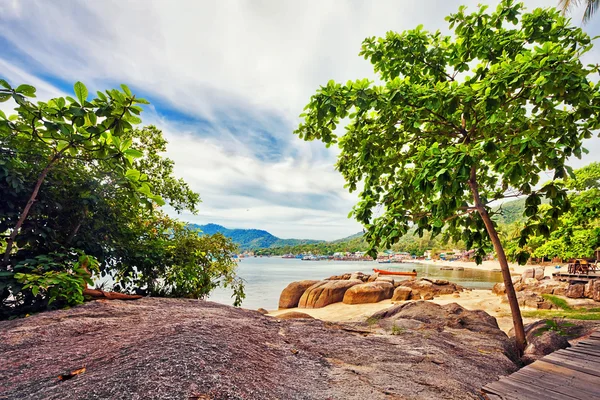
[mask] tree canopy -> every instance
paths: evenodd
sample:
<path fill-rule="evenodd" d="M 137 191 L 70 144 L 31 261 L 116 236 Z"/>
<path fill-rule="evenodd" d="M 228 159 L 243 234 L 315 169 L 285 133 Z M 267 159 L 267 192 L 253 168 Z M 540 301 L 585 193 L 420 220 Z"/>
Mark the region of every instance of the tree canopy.
<path fill-rule="evenodd" d="M 15 115 L 0 114 L 0 190 L 3 194 L 0 204 L 0 248 L 4 255 L 0 268 L 0 285 L 1 317 L 81 302 L 84 283 L 91 284 L 90 275 L 110 277 L 117 290 L 128 292 L 139 290 L 156 295 L 204 297 L 217 285 L 233 286 L 237 305 L 243 297 L 243 284 L 235 275 L 235 264 L 231 257 L 235 249 L 233 243 L 221 235 L 203 235 L 166 215 L 160 207 L 167 203 L 175 210 L 195 212 L 200 199 L 183 180 L 173 175 L 173 161 L 163 156 L 167 143 L 157 127 L 135 128 L 146 100 L 137 97 L 123 84 L 122 91 L 109 90 L 90 100 L 86 87 L 80 81 L 74 85 L 75 97 L 58 98 L 34 104 L 29 99 L 35 96 L 35 88 L 25 84 L 14 88 L 1 79 L 0 101 L 12 99 L 17 103 Z"/>
<path fill-rule="evenodd" d="M 401 33 L 389 32 L 383 38 L 365 38 L 360 54 L 372 63 L 381 85 L 364 78 L 344 84 L 331 81 L 314 94 L 302 115 L 303 121 L 295 133 L 305 140 L 320 139 L 328 145 L 337 143 L 341 150 L 336 166 L 346 180 L 351 191 L 360 189 L 359 200 L 352 213 L 365 227 L 373 256 L 378 247 L 390 247 L 415 224 L 419 233 L 430 231 L 435 235 L 444 231 L 455 240 L 462 239 L 468 248 L 475 248 L 478 261 L 494 246 L 502 268 L 519 347 L 523 349 L 525 337 L 507 262 L 491 213 L 490 204 L 502 198 L 525 195 L 527 220 L 521 232 L 522 245 L 532 234 L 548 235 L 561 214 L 568 209 L 567 191 L 559 181 L 573 171 L 565 164 L 570 156 L 579 157 L 584 150 L 582 144 L 600 125 L 600 87 L 588 77 L 598 72 L 598 66 L 585 66 L 580 57 L 593 47 L 589 36 L 554 9 L 537 9 L 526 13 L 523 4 L 503 0 L 492 13 L 483 5 L 471 14 L 463 7 L 446 18 L 453 35 L 425 31 L 422 26 Z M 538 187 L 541 171 L 553 171 L 554 179 Z M 547 207 L 539 208 L 543 196 L 550 202 Z M 337 126 L 348 121 L 343 132 Z"/>

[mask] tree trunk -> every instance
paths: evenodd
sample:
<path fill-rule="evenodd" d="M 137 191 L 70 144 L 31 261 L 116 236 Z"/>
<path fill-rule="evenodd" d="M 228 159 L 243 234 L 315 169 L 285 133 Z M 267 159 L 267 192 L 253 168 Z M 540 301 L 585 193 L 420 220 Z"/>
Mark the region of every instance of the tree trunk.
<path fill-rule="evenodd" d="M 480 197 L 478 186 L 476 179 L 475 169 L 473 168 L 471 172 L 471 178 L 469 182 L 474 198 L 475 206 L 483 221 L 495 249 L 501 269 L 507 297 L 510 306 L 515 334 L 516 346 L 520 356 L 522 355 L 527 344 L 522 318 L 515 290 L 512 281 L 507 259 L 502 245 L 497 232 L 491 219 Z"/>
<path fill-rule="evenodd" d="M 17 223 L 11 233 L 7 241 L 7 244 L 3 259 L 2 265 L 3 269 L 8 269 L 8 263 L 14 242 L 20 230 L 20 229 L 27 217 L 31 208 L 36 200 L 41 186 L 51 168 L 58 159 L 58 157 L 54 157 L 50 162 L 44 169 L 38 178 L 36 184 L 32 193 L 24 209 L 21 214 Z"/>

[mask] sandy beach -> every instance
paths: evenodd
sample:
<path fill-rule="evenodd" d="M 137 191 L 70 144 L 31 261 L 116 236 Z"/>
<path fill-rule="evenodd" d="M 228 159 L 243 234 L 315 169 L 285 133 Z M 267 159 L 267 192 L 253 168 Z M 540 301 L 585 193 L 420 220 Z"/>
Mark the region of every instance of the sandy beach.
<path fill-rule="evenodd" d="M 501 297 L 494 294 L 489 290 L 471 290 L 460 293 L 459 297 L 454 297 L 457 295 L 443 295 L 435 298 L 432 302 L 442 305 L 453 303 L 457 303 L 467 309 L 472 310 L 483 310 L 496 318 L 500 328 L 507 333 L 513 327 L 508 304 L 501 302 Z M 305 313 L 317 319 L 334 322 L 341 322 L 364 321 L 369 317 L 376 312 L 404 302 L 393 302 L 390 300 L 384 300 L 377 303 L 352 305 L 341 303 L 334 303 L 322 308 L 314 309 L 295 308 L 271 311 L 268 315 L 275 317 L 282 314 L 292 311 Z M 524 320 L 525 324 L 534 321 Z M 523 309 L 529 309 L 525 307 L 520 307 Z"/>
<path fill-rule="evenodd" d="M 424 265 L 432 265 L 442 267 L 451 267 L 455 268 L 460 267 L 464 268 L 477 269 L 487 271 L 501 271 L 499 262 L 495 260 L 485 261 L 482 264 L 478 265 L 473 261 L 455 261 L 433 260 L 412 260 L 409 262 Z M 520 265 L 516 263 L 509 263 L 509 269 L 511 270 L 511 274 L 516 275 L 521 275 L 527 268 L 543 267 L 539 265 Z M 553 272 L 567 272 L 567 265 L 559 264 L 562 267 L 559 269 L 555 268 L 555 265 L 544 266 L 546 276 L 551 276 Z"/>

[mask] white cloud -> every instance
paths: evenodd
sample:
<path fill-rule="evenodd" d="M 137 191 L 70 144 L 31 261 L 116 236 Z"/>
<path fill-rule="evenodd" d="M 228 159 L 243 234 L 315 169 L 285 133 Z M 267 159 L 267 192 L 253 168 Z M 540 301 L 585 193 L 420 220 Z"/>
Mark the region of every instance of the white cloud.
<path fill-rule="evenodd" d="M 176 174 L 184 177 L 203 196 L 199 217 L 185 217 L 201 222 L 221 222 L 229 227 L 253 227 L 267 229 L 282 237 L 335 238 L 355 233 L 361 227 L 345 218 L 356 197 L 343 190 L 343 180 L 332 167 L 337 151 L 316 143 L 304 143 L 292 134 L 303 107 L 318 86 L 332 79 L 339 81 L 373 76 L 371 65 L 357 54 L 364 37 L 382 35 L 389 30 L 403 31 L 422 23 L 427 30 L 446 29 L 444 17 L 465 3 L 472 11 L 481 0 L 382 0 L 278 1 L 274 0 L 172 1 L 124 1 L 120 0 L 82 1 L 9 0 L 0 3 L 0 39 L 14 47 L 12 52 L 3 52 L 0 71 L 14 82 L 34 83 L 41 98 L 57 95 L 61 91 L 35 76 L 45 75 L 71 82 L 81 80 L 96 90 L 111 87 L 123 82 L 153 98 L 158 111 L 144 116 L 144 122 L 153 122 L 164 129 L 170 141 L 168 156 L 176 160 Z M 595 138 L 588 146 L 591 150 L 585 161 L 599 160 L 600 142 Z M 547 0 L 530 0 L 525 2 L 529 8 L 555 5 Z M 598 17 L 584 28 L 597 35 L 600 21 Z M 181 123 L 171 109 L 188 114 L 192 120 Z M 599 59 L 597 51 L 589 56 L 591 61 Z M 494 5 L 498 1 L 482 1 Z"/>

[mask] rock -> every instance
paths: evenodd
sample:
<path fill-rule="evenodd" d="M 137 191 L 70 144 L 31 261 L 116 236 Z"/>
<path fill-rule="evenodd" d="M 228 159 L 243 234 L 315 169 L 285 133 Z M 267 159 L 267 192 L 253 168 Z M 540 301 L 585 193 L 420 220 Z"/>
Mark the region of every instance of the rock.
<path fill-rule="evenodd" d="M 359 271 L 358 271 L 351 274 L 349 279 L 352 280 L 356 280 L 356 279 L 360 280 L 366 283 L 370 276 L 363 273 Z"/>
<path fill-rule="evenodd" d="M 461 297 L 459 293 L 456 293 L 452 295 L 454 296 L 452 297 L 456 298 L 460 298 Z"/>
<path fill-rule="evenodd" d="M 545 272 L 543 267 L 538 267 L 534 269 L 534 278 L 538 281 L 543 279 L 545 275 Z"/>
<path fill-rule="evenodd" d="M 448 280 L 440 279 L 434 279 L 432 282 L 436 285 L 442 285 L 440 286 L 447 285 L 450 283 Z"/>
<path fill-rule="evenodd" d="M 587 298 L 592 298 L 592 294 L 593 286 L 594 281 L 592 280 L 590 281 L 588 281 L 584 286 L 584 297 Z"/>
<path fill-rule="evenodd" d="M 410 298 L 410 300 L 420 300 L 422 299 L 420 294 L 417 292 L 415 292 L 414 289 L 411 293 Z"/>
<path fill-rule="evenodd" d="M 523 306 L 538 309 L 538 304 L 545 300 L 540 296 L 531 291 L 527 290 L 528 291 L 518 292 L 517 295 L 517 300 L 520 306 Z"/>
<path fill-rule="evenodd" d="M 346 273 L 348 274 L 339 275 L 335 275 L 325 279 L 326 280 L 349 280 L 351 275 L 352 274 Z"/>
<path fill-rule="evenodd" d="M 455 303 L 442 306 L 435 303 L 424 301 L 419 301 L 415 302 L 409 302 L 394 306 L 374 314 L 371 318 L 377 320 L 387 319 L 392 320 L 408 319 L 420 321 L 424 324 L 423 328 L 436 329 L 450 328 L 457 329 L 464 329 L 480 333 L 493 333 L 499 337 L 506 337 L 505 333 L 499 330 L 496 319 L 485 312 L 481 310 L 468 310 Z"/>
<path fill-rule="evenodd" d="M 499 295 L 505 294 L 506 291 L 505 284 L 501 282 L 497 283 L 493 286 L 492 291 L 494 294 Z"/>
<path fill-rule="evenodd" d="M 465 400 L 478 398 L 482 386 L 499 376 L 513 373 L 518 367 L 504 354 L 507 337 L 502 331 L 487 324 L 483 316 L 427 302 L 378 321 L 388 327 L 380 337 L 370 333 L 364 321 L 365 334 L 356 334 L 354 323 L 331 324 L 311 319 L 278 320 L 250 311 L 206 301 L 146 297 L 135 302 L 92 302 L 68 309 L 62 309 L 10 321 L 0 321 L 0 355 L 11 362 L 0 362 L 0 396 L 9 399 L 125 399 L 158 398 L 186 399 L 194 397 L 217 399 L 445 399 Z M 84 365 L 89 366 L 88 372 L 67 382 L 57 383 L 57 375 Z"/>
<path fill-rule="evenodd" d="M 370 275 L 368 280 L 366 281 L 368 282 L 372 282 L 376 280 L 379 276 L 379 275 L 378 271 L 377 273 L 374 273 Z"/>
<path fill-rule="evenodd" d="M 430 292 L 423 294 L 423 300 L 433 300 L 434 298 L 433 294 Z"/>
<path fill-rule="evenodd" d="M 526 286 L 537 286 L 538 282 L 538 280 L 534 278 L 527 278 L 522 281 Z"/>
<path fill-rule="evenodd" d="M 522 282 L 517 282 L 517 283 L 513 285 L 516 292 L 519 292 L 524 290 L 528 287 Z"/>
<path fill-rule="evenodd" d="M 535 273 L 534 268 L 529 268 L 525 270 L 524 271 L 522 274 L 522 279 L 523 281 L 528 278 L 533 278 L 535 277 Z"/>
<path fill-rule="evenodd" d="M 570 347 L 569 343 L 565 336 L 560 335 L 560 332 L 551 329 L 557 323 L 545 320 L 540 320 L 525 327 L 527 343 L 528 343 L 522 359 L 525 363 L 530 363 L 557 350 Z"/>
<path fill-rule="evenodd" d="M 315 284 L 308 288 L 303 294 L 298 304 L 299 308 L 320 308 L 333 303 L 340 302 L 344 299 L 345 292 L 350 288 L 363 282 L 360 280 L 333 280 L 331 281 L 322 281 Z"/>
<path fill-rule="evenodd" d="M 412 290 L 410 287 L 403 286 L 399 286 L 395 288 L 392 298 L 392 301 L 405 301 L 410 299 L 411 294 Z"/>
<path fill-rule="evenodd" d="M 583 284 L 570 284 L 566 292 L 566 296 L 570 298 L 582 298 L 584 297 L 585 285 Z"/>
<path fill-rule="evenodd" d="M 521 275 L 517 275 L 519 276 L 512 276 L 511 278 L 513 285 L 522 281 L 522 279 Z"/>
<path fill-rule="evenodd" d="M 566 286 L 558 286 L 560 287 L 555 287 L 553 290 L 553 294 L 559 296 L 566 296 L 567 288 Z"/>
<path fill-rule="evenodd" d="M 290 311 L 276 316 L 276 318 L 280 320 L 301 319 L 314 319 L 313 317 L 308 314 L 301 312 L 294 311 Z"/>
<path fill-rule="evenodd" d="M 346 291 L 342 301 L 346 304 L 353 304 L 376 303 L 382 300 L 389 299 L 391 298 L 394 292 L 393 283 L 378 281 L 360 284 L 353 286 Z"/>
<path fill-rule="evenodd" d="M 269 311 L 263 308 L 259 308 L 256 310 L 260 313 L 264 315 L 269 313 Z"/>
<path fill-rule="evenodd" d="M 592 290 L 592 299 L 595 301 L 599 301 L 600 303 L 600 280 L 593 280 L 594 284 Z"/>
<path fill-rule="evenodd" d="M 306 289 L 321 281 L 311 280 L 304 280 L 290 283 L 282 292 L 279 299 L 279 309 L 293 308 L 297 307 L 300 299 L 306 290 Z"/>
<path fill-rule="evenodd" d="M 391 283 L 393 286 L 395 281 L 393 277 L 389 276 L 378 276 L 375 281 L 384 282 Z"/>

